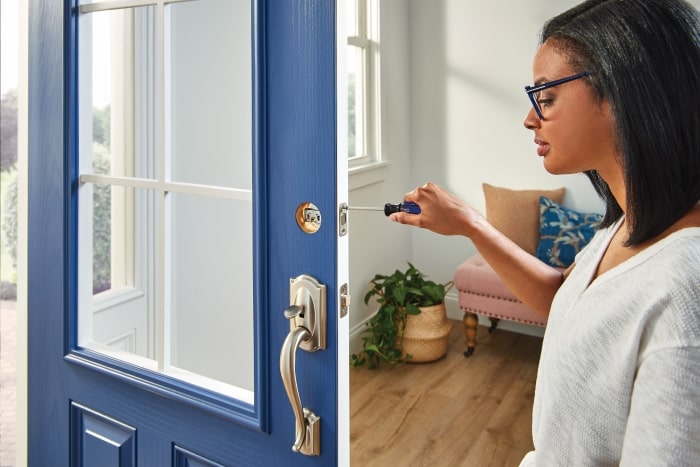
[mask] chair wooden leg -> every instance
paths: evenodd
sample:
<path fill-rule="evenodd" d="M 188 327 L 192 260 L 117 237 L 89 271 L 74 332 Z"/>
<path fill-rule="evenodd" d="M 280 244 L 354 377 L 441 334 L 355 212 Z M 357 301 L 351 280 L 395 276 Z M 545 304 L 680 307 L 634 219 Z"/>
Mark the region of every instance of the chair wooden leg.
<path fill-rule="evenodd" d="M 489 333 L 492 333 L 496 328 L 500 320 L 501 319 L 490 317 L 489 319 L 491 323 L 491 325 L 488 330 Z"/>
<path fill-rule="evenodd" d="M 467 348 L 464 353 L 464 356 L 467 357 L 471 356 L 474 352 L 476 344 L 476 335 L 478 322 L 478 318 L 476 314 L 467 311 L 466 310 L 464 314 L 463 321 L 465 326 L 465 330 L 466 344 Z"/>

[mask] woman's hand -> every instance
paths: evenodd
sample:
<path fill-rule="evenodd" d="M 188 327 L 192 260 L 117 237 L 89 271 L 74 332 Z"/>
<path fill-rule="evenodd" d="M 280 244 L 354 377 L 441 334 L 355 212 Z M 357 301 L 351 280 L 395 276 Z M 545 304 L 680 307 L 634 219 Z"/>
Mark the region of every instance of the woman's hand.
<path fill-rule="evenodd" d="M 483 216 L 465 203 L 438 185 L 429 182 L 404 195 L 404 201 L 414 202 L 420 206 L 421 214 L 395 213 L 389 217 L 392 221 L 424 228 L 443 235 L 462 235 L 469 236 L 475 225 L 484 221 Z"/>
<path fill-rule="evenodd" d="M 421 214 L 395 213 L 389 217 L 392 221 L 424 228 L 443 235 L 460 235 L 468 237 L 477 249 L 515 295 L 534 311 L 548 315 L 552 300 L 564 277 L 560 271 L 546 264 L 524 250 L 487 222 L 483 215 L 441 187 L 431 183 L 427 183 L 405 195 L 404 200 L 416 203 L 421 207 Z"/>

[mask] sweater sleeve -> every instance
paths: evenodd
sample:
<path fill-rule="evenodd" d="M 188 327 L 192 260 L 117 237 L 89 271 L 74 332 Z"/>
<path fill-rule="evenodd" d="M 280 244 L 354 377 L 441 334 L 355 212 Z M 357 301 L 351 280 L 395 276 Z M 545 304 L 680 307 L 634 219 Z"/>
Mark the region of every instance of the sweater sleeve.
<path fill-rule="evenodd" d="M 649 355 L 642 361 L 635 379 L 629 415 L 626 428 L 620 466 L 698 466 L 700 462 L 700 348 L 694 347 L 661 349 Z"/>

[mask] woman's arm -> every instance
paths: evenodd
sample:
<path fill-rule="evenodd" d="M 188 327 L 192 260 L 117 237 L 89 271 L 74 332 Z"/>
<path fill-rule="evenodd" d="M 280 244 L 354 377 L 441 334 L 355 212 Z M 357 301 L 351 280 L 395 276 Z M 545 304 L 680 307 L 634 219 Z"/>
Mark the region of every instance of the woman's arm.
<path fill-rule="evenodd" d="M 417 203 L 421 208 L 421 214 L 394 213 L 389 217 L 392 221 L 424 228 L 443 235 L 461 235 L 470 238 L 480 253 L 517 297 L 531 309 L 546 316 L 549 312 L 554 295 L 568 274 L 569 269 L 563 274 L 558 270 L 549 266 L 524 250 L 487 222 L 483 215 L 439 186 L 430 182 L 405 195 L 404 200 Z"/>

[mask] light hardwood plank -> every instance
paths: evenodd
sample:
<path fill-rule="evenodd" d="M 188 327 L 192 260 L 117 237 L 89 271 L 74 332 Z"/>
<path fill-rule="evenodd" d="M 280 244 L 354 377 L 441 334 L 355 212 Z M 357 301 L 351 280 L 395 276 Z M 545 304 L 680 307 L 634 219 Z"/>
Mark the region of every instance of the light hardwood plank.
<path fill-rule="evenodd" d="M 485 327 L 479 327 L 477 350 L 471 358 L 464 358 L 464 328 L 461 321 L 453 321 L 448 352 L 444 358 L 432 363 L 406 364 L 393 369 L 386 367 L 374 370 L 364 368 L 350 369 L 351 417 L 351 465 L 364 467 L 381 466 L 517 466 L 525 453 L 533 449 L 531 437 L 532 406 L 541 339 L 500 330 L 490 335 Z"/>

